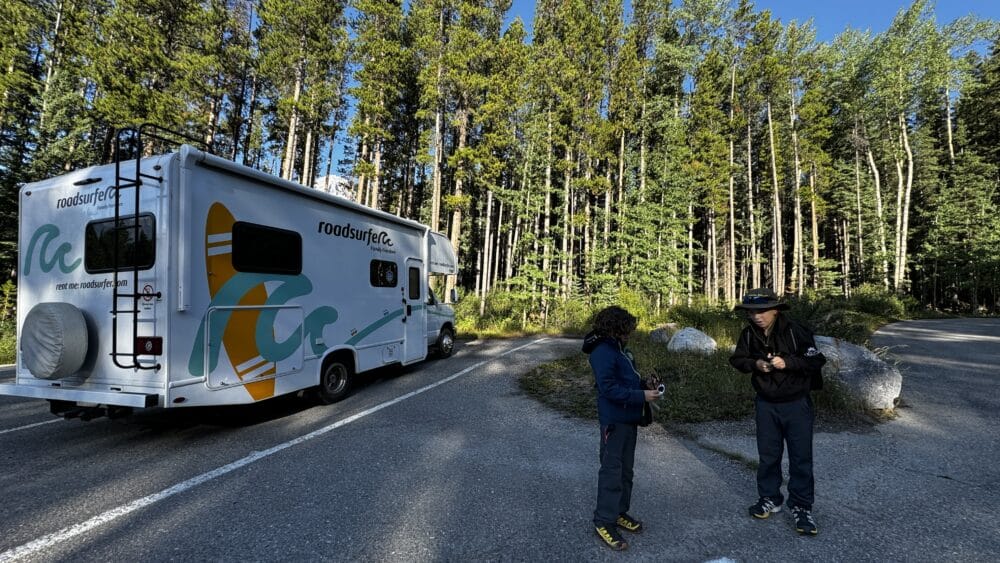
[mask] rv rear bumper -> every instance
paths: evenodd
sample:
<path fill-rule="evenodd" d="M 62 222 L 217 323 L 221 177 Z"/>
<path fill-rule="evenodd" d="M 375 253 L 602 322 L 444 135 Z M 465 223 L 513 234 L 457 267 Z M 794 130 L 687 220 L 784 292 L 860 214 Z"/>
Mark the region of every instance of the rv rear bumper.
<path fill-rule="evenodd" d="M 54 400 L 143 408 L 154 407 L 159 404 L 159 396 L 155 394 L 150 394 L 119 392 L 111 392 L 87 390 L 12 384 L 0 384 L 0 395 L 5 395 Z"/>

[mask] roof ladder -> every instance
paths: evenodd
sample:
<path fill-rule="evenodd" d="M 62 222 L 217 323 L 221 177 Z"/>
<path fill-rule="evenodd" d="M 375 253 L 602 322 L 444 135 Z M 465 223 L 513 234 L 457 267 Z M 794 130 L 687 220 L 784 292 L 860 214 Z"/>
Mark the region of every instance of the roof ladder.
<path fill-rule="evenodd" d="M 140 192 L 144 180 L 162 182 L 163 176 L 146 174 L 141 171 L 141 161 L 145 151 L 145 142 L 149 140 L 175 146 L 188 142 L 208 148 L 204 143 L 177 132 L 147 123 L 134 128 L 121 129 L 116 132 L 114 148 L 115 179 L 114 232 L 114 245 L 112 259 L 113 284 L 112 289 L 113 299 L 111 311 L 112 319 L 112 360 L 116 366 L 123 369 L 144 370 L 159 370 L 162 366 L 158 363 L 140 362 L 138 357 L 145 354 L 137 349 L 139 315 L 139 303 L 142 298 L 161 298 L 161 292 L 139 292 L 139 266 L 136 254 L 137 244 L 132 244 L 129 256 L 121 256 L 121 242 L 119 237 L 130 228 L 133 242 L 140 240 Z M 131 351 L 124 351 L 125 344 L 119 341 L 119 315 L 131 316 Z M 121 211 L 121 191 L 134 188 L 134 204 L 131 215 L 123 219 Z M 133 177 L 122 176 L 121 169 L 123 153 L 130 149 L 135 155 L 135 172 Z M 131 277 L 131 284 L 127 290 L 120 290 L 119 279 Z M 131 224 L 126 223 L 130 216 Z"/>

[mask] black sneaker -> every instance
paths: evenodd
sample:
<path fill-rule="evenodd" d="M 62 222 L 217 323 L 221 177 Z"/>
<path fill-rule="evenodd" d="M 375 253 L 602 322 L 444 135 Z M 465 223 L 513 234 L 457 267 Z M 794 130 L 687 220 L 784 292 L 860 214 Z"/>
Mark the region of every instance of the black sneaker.
<path fill-rule="evenodd" d="M 754 505 L 749 508 L 750 515 L 759 519 L 766 519 L 773 513 L 780 512 L 781 508 L 780 504 L 777 504 L 768 497 L 760 497 L 758 501 Z"/>
<path fill-rule="evenodd" d="M 612 549 L 617 551 L 621 551 L 628 548 L 628 544 L 622 537 L 616 526 L 612 524 L 613 525 L 605 525 L 595 526 L 595 530 L 597 534 L 606 545 Z"/>
<path fill-rule="evenodd" d="M 617 526 L 628 532 L 635 533 L 640 533 L 643 529 L 643 523 L 636 519 L 626 513 L 622 513 L 617 520 Z"/>
<path fill-rule="evenodd" d="M 809 509 L 804 508 L 802 507 L 794 506 L 790 508 L 795 521 L 795 528 L 798 533 L 802 535 L 818 535 L 818 529 Z"/>

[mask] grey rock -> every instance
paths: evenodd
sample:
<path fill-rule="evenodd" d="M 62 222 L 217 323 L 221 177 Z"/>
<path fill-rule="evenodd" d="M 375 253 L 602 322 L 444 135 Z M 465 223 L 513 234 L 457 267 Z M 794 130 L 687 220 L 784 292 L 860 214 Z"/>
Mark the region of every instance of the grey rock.
<path fill-rule="evenodd" d="M 860 400 L 870 409 L 892 409 L 900 394 L 902 385 L 902 376 L 898 370 L 885 362 L 868 349 L 839 339 L 825 336 L 815 336 L 817 348 L 828 359 L 822 370 L 824 379 L 835 381 L 843 385 L 851 395 Z"/>
<path fill-rule="evenodd" d="M 676 323 L 668 323 L 659 325 L 650 332 L 649 337 L 651 342 L 662 344 L 668 344 L 673 334 L 675 334 L 680 329 Z"/>
<path fill-rule="evenodd" d="M 708 356 L 717 350 L 717 343 L 708 335 L 696 329 L 689 327 L 685 327 L 672 336 L 667 346 L 668 350 L 672 352 L 690 352 Z"/>

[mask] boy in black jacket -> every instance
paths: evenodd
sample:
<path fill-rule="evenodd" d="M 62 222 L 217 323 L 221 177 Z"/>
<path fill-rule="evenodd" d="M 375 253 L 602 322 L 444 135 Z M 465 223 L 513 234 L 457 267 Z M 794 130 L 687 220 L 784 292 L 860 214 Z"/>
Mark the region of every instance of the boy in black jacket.
<path fill-rule="evenodd" d="M 814 411 L 809 392 L 822 386 L 821 368 L 826 360 L 818 351 L 812 334 L 809 330 L 780 313 L 789 307 L 780 301 L 771 289 L 752 289 L 735 308 L 746 311 L 749 324 L 741 333 L 729 362 L 739 371 L 752 374 L 751 383 L 756 391 L 755 408 L 759 462 L 757 481 L 759 499 L 749 510 L 752 517 L 764 519 L 779 511 L 784 500 L 779 488 L 782 482 L 781 465 L 783 446 L 787 444 L 789 461 L 788 504 L 795 520 L 796 532 L 814 536 L 819 532 L 811 513 L 814 496 L 814 484 L 812 455 Z"/>

